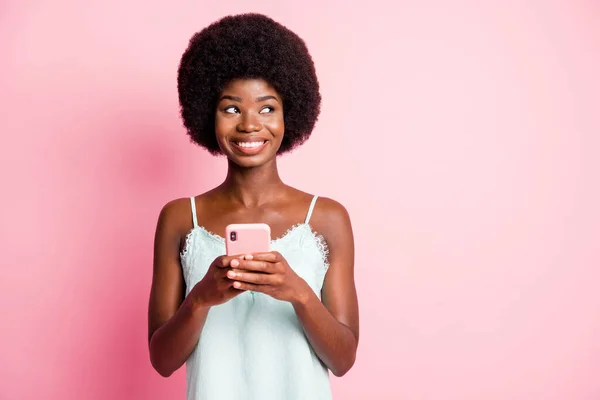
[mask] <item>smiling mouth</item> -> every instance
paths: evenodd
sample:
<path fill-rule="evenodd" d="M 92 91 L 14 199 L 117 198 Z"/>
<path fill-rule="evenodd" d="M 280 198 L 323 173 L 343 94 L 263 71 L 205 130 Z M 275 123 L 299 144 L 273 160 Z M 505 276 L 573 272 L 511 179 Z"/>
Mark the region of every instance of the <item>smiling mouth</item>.
<path fill-rule="evenodd" d="M 268 140 L 255 140 L 251 141 L 232 141 L 234 148 L 238 154 L 248 156 L 253 156 L 259 154 L 262 150 L 266 148 L 266 144 L 268 143 Z"/>
<path fill-rule="evenodd" d="M 232 142 L 239 147 L 244 148 L 252 149 L 257 148 L 261 146 L 266 143 L 266 139 L 262 141 L 242 142 L 234 142 L 236 141 Z"/>

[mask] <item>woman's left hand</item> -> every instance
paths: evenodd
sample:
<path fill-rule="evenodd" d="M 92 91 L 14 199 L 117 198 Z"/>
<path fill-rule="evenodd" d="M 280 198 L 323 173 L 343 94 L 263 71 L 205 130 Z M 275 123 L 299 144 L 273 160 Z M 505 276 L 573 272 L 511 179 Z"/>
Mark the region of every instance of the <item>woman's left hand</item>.
<path fill-rule="evenodd" d="M 235 258 L 231 261 L 230 266 L 232 270 L 228 272 L 227 277 L 233 281 L 233 287 L 240 290 L 246 290 L 264 293 L 278 300 L 294 303 L 299 302 L 306 298 L 307 290 L 312 290 L 306 282 L 294 272 L 285 259 L 280 253 L 274 251 L 266 253 L 257 253 L 245 255 L 243 259 Z"/>

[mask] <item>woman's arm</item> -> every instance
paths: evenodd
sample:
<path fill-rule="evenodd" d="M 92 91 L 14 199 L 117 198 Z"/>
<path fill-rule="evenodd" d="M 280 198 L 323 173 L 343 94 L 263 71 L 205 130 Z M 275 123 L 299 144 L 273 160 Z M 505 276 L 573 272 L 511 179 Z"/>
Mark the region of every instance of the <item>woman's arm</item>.
<path fill-rule="evenodd" d="M 182 215 L 180 207 L 185 207 L 185 203 L 180 200 L 175 200 L 164 207 L 160 214 L 155 235 L 153 273 L 149 304 L 148 319 L 148 331 L 150 359 L 153 366 L 160 375 L 168 377 L 185 363 L 197 343 L 210 307 L 203 306 L 201 301 L 192 301 L 190 296 L 184 300 L 185 292 L 185 284 L 182 274 L 179 255 L 181 235 L 180 231 L 176 228 L 178 215 Z"/>
<path fill-rule="evenodd" d="M 322 233 L 328 245 L 330 266 L 325 278 L 322 290 L 322 302 L 311 289 L 305 290 L 292 303 L 309 341 L 315 352 L 319 357 L 336 376 L 343 376 L 353 365 L 355 360 L 359 336 L 359 316 L 357 296 L 354 279 L 354 241 L 350 219 L 346 210 L 341 204 L 326 198 L 320 198 L 313 218 L 315 229 Z"/>

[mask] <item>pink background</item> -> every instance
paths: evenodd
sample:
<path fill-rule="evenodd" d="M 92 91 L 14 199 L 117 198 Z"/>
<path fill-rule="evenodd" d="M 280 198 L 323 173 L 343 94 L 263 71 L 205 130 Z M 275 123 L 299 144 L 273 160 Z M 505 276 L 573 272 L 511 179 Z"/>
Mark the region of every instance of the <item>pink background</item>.
<path fill-rule="evenodd" d="M 485 400 L 588 400 L 600 398 L 600 243 L 600 138 L 600 6 L 594 1 L 497 2 L 465 1 L 386 2 L 266 1 L 250 5 L 242 1 L 12 1 L 0 3 L 1 182 L 0 357 L 0 399 L 184 399 L 184 369 L 166 380 L 149 366 L 146 337 L 146 308 L 150 281 L 153 233 L 159 209 L 169 199 L 201 193 L 223 179 L 225 163 L 189 144 L 178 117 L 175 69 L 191 34 L 225 14 L 253 11 L 267 13 L 304 37 L 315 59 L 324 98 L 322 114 L 311 141 L 295 153 L 280 160 L 283 178 L 304 190 L 336 198 L 347 206 L 353 219 L 357 246 L 356 275 L 361 307 L 361 340 L 356 367 L 343 379 L 332 379 L 336 399 Z"/>

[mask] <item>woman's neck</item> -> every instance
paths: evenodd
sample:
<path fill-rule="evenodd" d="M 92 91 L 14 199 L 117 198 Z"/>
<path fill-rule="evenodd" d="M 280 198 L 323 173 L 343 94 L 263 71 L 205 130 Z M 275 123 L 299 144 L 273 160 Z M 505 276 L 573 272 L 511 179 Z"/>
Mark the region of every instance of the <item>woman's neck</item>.
<path fill-rule="evenodd" d="M 240 204 L 248 208 L 257 207 L 270 201 L 276 196 L 285 185 L 279 176 L 276 161 L 275 159 L 260 167 L 248 168 L 243 168 L 233 163 L 229 162 L 228 171 L 225 180 L 220 186 L 222 193 L 232 201 Z"/>

